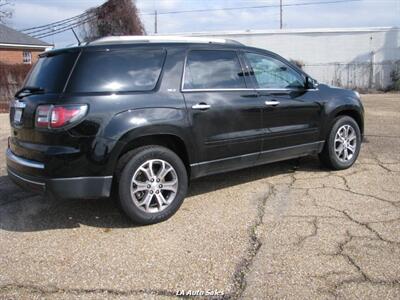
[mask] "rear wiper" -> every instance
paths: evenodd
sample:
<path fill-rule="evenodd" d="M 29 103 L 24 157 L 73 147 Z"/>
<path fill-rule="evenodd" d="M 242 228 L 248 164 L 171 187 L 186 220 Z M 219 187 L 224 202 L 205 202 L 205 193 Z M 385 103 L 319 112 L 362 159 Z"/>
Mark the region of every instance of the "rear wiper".
<path fill-rule="evenodd" d="M 31 95 L 29 94 L 44 93 L 45 91 L 45 89 L 40 87 L 30 86 L 26 86 L 22 88 L 15 94 L 15 97 L 19 98 L 20 96 L 24 97 L 23 96 Z"/>

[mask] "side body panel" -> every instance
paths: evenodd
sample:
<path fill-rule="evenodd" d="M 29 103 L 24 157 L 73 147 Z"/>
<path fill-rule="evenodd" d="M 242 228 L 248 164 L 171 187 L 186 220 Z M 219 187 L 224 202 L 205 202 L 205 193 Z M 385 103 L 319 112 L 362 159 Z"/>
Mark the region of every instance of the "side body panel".
<path fill-rule="evenodd" d="M 317 91 L 287 91 L 283 92 L 275 91 L 267 91 L 259 90 L 260 99 L 264 102 L 270 101 L 280 103 L 275 106 L 265 105 L 263 111 L 263 124 L 266 130 L 263 142 L 263 151 L 293 146 L 308 143 L 316 142 L 319 138 L 320 124 L 323 114 L 323 109 L 319 100 L 319 95 Z"/>
<path fill-rule="evenodd" d="M 261 148 L 263 132 L 262 123 L 262 106 L 255 91 L 245 75 L 240 53 L 237 49 L 215 48 L 209 53 L 209 47 L 202 46 L 198 47 L 194 46 L 189 48 L 186 54 L 184 71 L 182 75 L 181 89 L 187 105 L 187 112 L 193 143 L 197 152 L 196 163 L 191 164 L 192 172 L 194 177 L 251 166 L 256 163 Z M 193 69 L 189 63 L 192 52 L 200 60 L 200 64 L 194 63 Z M 226 64 L 235 65 L 234 70 L 230 71 Z M 203 70 L 207 70 L 207 76 L 201 76 Z M 207 109 L 198 109 L 198 106 L 206 105 Z M 220 62 L 226 58 L 225 54 L 229 56 L 228 60 L 223 63 Z M 191 86 L 194 77 L 197 81 Z M 211 58 L 210 62 L 201 61 Z M 198 67 L 204 63 L 203 69 Z M 195 73 L 196 67 L 199 73 Z M 214 67 L 213 71 L 209 70 Z"/>

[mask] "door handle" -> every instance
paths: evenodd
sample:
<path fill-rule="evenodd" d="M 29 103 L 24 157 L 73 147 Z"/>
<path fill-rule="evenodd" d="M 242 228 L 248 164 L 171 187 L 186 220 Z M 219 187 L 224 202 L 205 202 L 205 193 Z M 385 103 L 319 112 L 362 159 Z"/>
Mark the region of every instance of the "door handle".
<path fill-rule="evenodd" d="M 205 103 L 199 103 L 194 105 L 193 104 L 192 109 L 201 110 L 207 110 L 211 108 L 211 106 Z"/>
<path fill-rule="evenodd" d="M 265 101 L 265 105 L 270 106 L 275 106 L 279 104 L 280 104 L 280 102 L 276 100 L 272 100 L 270 101 Z"/>

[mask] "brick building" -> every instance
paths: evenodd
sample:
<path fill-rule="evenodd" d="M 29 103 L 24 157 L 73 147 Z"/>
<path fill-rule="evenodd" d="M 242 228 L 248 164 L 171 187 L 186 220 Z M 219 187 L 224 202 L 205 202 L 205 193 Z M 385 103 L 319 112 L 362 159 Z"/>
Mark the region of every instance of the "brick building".
<path fill-rule="evenodd" d="M 0 24 L 0 63 L 13 64 L 31 64 L 35 63 L 39 54 L 47 49 L 52 47 L 52 45 L 15 30 L 4 25 Z"/>

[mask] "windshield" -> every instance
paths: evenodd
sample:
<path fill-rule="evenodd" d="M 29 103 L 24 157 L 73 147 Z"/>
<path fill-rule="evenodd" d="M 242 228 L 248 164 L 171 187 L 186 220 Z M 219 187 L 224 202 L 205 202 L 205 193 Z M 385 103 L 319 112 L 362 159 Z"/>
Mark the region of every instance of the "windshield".
<path fill-rule="evenodd" d="M 58 93 L 62 92 L 68 77 L 76 59 L 78 55 L 78 52 L 63 52 L 54 55 L 46 56 L 40 58 L 28 76 L 25 83 L 25 87 L 34 87 L 43 88 L 46 93 Z"/>

